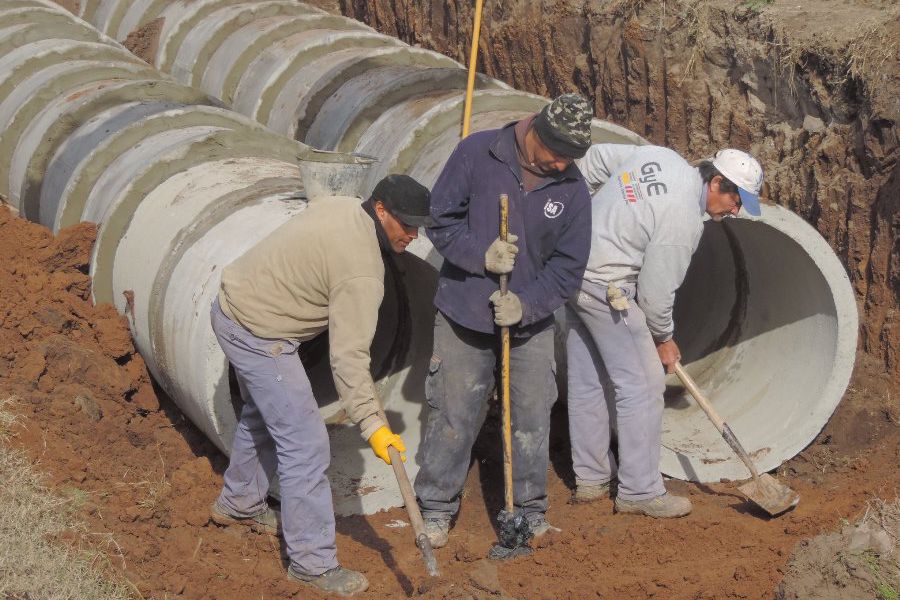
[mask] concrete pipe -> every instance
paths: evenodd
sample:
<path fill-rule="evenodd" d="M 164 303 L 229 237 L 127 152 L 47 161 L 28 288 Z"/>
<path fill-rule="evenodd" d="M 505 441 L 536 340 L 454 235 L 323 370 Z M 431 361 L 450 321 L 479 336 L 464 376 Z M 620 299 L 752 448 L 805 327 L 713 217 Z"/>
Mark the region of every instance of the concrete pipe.
<path fill-rule="evenodd" d="M 253 244 L 305 207 L 296 162 L 303 145 L 271 133 L 244 116 L 212 106 L 216 102 L 199 91 L 172 82 L 90 27 L 50 4 L 25 9 L 22 2 L 0 2 L 0 15 L 34 11 L 35 21 L 0 28 L 0 190 L 21 214 L 55 229 L 84 220 L 97 221 L 99 230 L 91 261 L 95 300 L 114 302 L 128 316 L 137 346 L 153 374 L 179 406 L 219 447 L 226 448 L 236 419 L 226 362 L 216 349 L 205 312 L 196 307 L 209 305 L 221 269 L 236 252 Z M 239 219 L 242 233 L 217 237 L 215 232 L 203 236 L 203 243 L 229 249 L 223 252 L 193 252 L 192 232 L 202 229 L 205 214 Z M 195 259 L 191 264 L 201 273 L 172 295 L 161 285 L 187 254 Z M 166 342 L 156 347 L 152 329 L 165 322 L 164 314 L 173 316 Z M 262 211 L 261 222 L 243 215 Z M 7 43 L 12 35 L 19 43 Z"/>
<path fill-rule="evenodd" d="M 246 120 L 215 108 L 188 106 L 205 100 L 180 97 L 158 110 L 146 108 L 134 94 L 116 103 L 117 90 L 102 102 L 87 102 L 77 113 L 78 128 L 34 126 L 28 135 L 50 130 L 56 141 L 17 160 L 15 177 L 35 205 L 28 212 L 57 227 L 88 214 L 102 223 L 93 268 L 97 300 L 111 300 L 129 316 L 137 344 L 155 376 L 182 409 L 220 448 L 227 451 L 234 424 L 237 393 L 230 384 L 204 312 L 217 288 L 220 269 L 304 206 L 294 196 L 300 185 L 293 162 L 299 145 L 261 132 Z M 297 4 L 283 2 L 87 0 L 81 13 L 122 38 L 135 28 L 164 17 L 155 61 L 181 80 L 238 105 L 244 113 L 280 132 L 328 150 L 354 151 L 380 158 L 367 188 L 388 172 L 405 172 L 431 186 L 460 136 L 463 70 L 457 63 L 434 53 L 408 47 L 352 21 Z M 785 209 L 766 207 L 763 217 L 711 224 L 677 303 L 678 331 L 688 366 L 767 469 L 804 447 L 824 424 L 846 387 L 855 351 L 856 312 L 852 291 L 836 257 L 813 229 Z M 373 352 L 373 370 L 392 425 L 416 449 L 420 440 L 424 376 L 431 350 L 432 300 L 440 258 L 423 235 L 407 249 L 402 281 L 389 281 Z M 337 405 L 323 343 L 308 344 L 306 363 L 332 437 L 333 460 L 330 473 L 338 513 L 370 512 L 400 503 L 390 471 L 373 457 Z M 663 469 L 671 475 L 708 481 L 743 476 L 712 429 L 673 384 L 667 394 Z M 481 76 L 474 104 L 473 130 L 495 127 L 538 110 L 547 101 Z M 597 120 L 592 134 L 596 142 L 646 143 L 634 132 Z M 783 344 L 802 357 L 795 362 L 784 359 Z M 92 83 L 79 82 L 90 96 L 100 93 Z M 61 99 L 48 108 L 67 114 Z M 46 38 L 66 37 L 48 28 Z M 106 134 L 106 119 L 119 123 Z M 816 386 L 814 373 L 828 373 Z"/>
<path fill-rule="evenodd" d="M 772 470 L 807 446 L 829 419 L 847 387 L 855 360 L 858 320 L 854 294 L 844 268 L 827 243 L 810 225 L 784 207 L 763 205 L 761 217 L 730 219 L 720 224 L 709 222 L 684 283 L 677 295 L 675 310 L 676 333 L 687 370 L 702 386 L 761 470 Z M 704 482 L 748 478 L 748 472 L 694 402 L 690 400 L 673 376 L 667 386 L 661 469 L 670 476 Z"/>

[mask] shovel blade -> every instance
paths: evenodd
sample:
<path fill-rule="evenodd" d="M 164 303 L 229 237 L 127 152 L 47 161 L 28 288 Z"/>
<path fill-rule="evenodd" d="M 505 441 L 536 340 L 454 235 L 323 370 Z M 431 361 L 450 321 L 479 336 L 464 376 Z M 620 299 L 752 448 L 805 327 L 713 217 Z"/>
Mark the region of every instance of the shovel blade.
<path fill-rule="evenodd" d="M 780 482 L 769 474 L 761 474 L 758 480 L 752 480 L 738 488 L 741 494 L 771 515 L 776 516 L 798 505 L 800 497 L 795 491 Z"/>

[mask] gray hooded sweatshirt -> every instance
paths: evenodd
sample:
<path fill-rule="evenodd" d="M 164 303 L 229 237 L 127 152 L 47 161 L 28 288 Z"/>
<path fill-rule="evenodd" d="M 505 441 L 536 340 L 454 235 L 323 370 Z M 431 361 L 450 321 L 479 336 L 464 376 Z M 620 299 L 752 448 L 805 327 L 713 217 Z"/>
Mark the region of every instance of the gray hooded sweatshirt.
<path fill-rule="evenodd" d="M 672 316 L 675 293 L 683 281 L 692 256 L 700 241 L 706 205 L 706 189 L 699 172 L 674 151 L 663 147 L 614 144 L 596 144 L 577 162 L 592 194 L 592 238 L 590 255 L 584 277 L 587 282 L 606 288 L 611 283 L 636 283 L 638 303 L 645 314 L 650 331 L 657 343 L 671 339 L 674 327 Z"/>

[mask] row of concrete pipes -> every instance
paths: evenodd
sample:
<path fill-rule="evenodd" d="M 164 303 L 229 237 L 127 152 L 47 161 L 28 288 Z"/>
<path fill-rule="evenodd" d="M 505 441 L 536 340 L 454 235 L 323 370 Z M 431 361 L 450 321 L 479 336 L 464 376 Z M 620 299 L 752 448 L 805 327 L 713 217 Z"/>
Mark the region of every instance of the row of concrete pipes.
<path fill-rule="evenodd" d="M 305 193 L 297 162 L 311 147 L 376 156 L 368 189 L 387 172 L 404 172 L 431 186 L 459 138 L 466 71 L 455 61 L 384 36 L 357 22 L 294 2 L 214 0 L 83 0 L 78 13 L 96 28 L 45 0 L 0 0 L 0 190 L 23 216 L 57 230 L 86 219 L 100 225 L 91 263 L 95 302 L 111 302 L 127 316 L 137 346 L 158 383 L 189 418 L 227 453 L 240 401 L 207 317 L 223 267 L 305 207 Z M 857 321 L 855 299 L 842 265 L 824 240 L 798 216 L 783 208 L 766 204 L 759 219 L 740 218 L 707 230 L 676 304 L 676 332 L 688 369 L 707 391 L 763 469 L 772 469 L 810 443 L 826 422 L 846 389 L 855 356 Z M 373 368 L 392 426 L 416 449 L 424 416 L 423 382 L 431 351 L 432 295 L 440 260 L 424 235 L 407 252 L 404 279 L 389 287 L 373 349 Z M 305 360 L 332 437 L 331 480 L 338 514 L 367 513 L 401 503 L 390 470 L 374 458 L 344 419 L 331 385 L 326 349 L 313 347 Z M 700 481 L 745 478 L 747 473 L 702 414 L 672 382 L 665 412 L 662 468 L 667 475 Z M 480 76 L 474 102 L 472 130 L 496 127 L 538 110 L 547 100 Z M 635 133 L 595 119 L 594 142 L 647 143 Z M 115 42 L 140 28 L 152 53 L 155 69 Z M 414 451 L 408 469 L 416 471 Z"/>

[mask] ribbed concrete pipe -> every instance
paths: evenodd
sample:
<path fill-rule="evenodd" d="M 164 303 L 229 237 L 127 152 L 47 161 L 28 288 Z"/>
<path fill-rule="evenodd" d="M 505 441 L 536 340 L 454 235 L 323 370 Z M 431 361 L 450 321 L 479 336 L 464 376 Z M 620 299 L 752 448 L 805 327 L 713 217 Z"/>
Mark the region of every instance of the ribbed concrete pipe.
<path fill-rule="evenodd" d="M 382 158 L 370 184 L 389 171 L 408 172 L 430 186 L 457 141 L 462 102 L 460 66 L 437 54 L 410 48 L 356 24 L 301 5 L 215 1 L 176 3 L 155 0 L 125 4 L 100 0 L 81 4 L 86 17 L 96 13 L 122 38 L 132 27 L 166 16 L 156 63 L 172 64 L 175 75 L 211 88 L 227 100 L 239 98 L 246 113 L 289 135 L 315 141 L 326 149 L 355 150 Z M 724 414 L 766 467 L 774 466 L 807 444 L 826 421 L 846 386 L 855 350 L 856 315 L 852 292 L 840 265 L 822 238 L 800 219 L 784 209 L 767 207 L 761 219 L 711 225 L 677 304 L 679 331 L 689 369 L 709 388 Z M 224 386 L 221 356 L 199 307 L 207 306 L 217 285 L 218 268 L 248 248 L 287 216 L 277 210 L 293 185 L 291 171 L 268 171 L 249 157 L 238 183 L 223 172 L 211 177 L 175 143 L 170 168 L 147 169 L 152 192 L 142 199 L 118 185 L 121 198 L 91 213 L 103 218 L 114 213 L 116 224 L 102 228 L 97 261 L 99 300 L 107 294 L 132 317 L 136 340 L 157 378 L 188 414 L 219 446 L 226 450 L 234 423 L 233 391 Z M 406 277 L 398 288 L 390 284 L 373 353 L 373 367 L 393 425 L 416 448 L 421 429 L 424 370 L 430 353 L 431 297 L 440 260 L 425 238 L 420 238 L 405 255 Z M 741 476 L 740 468 L 673 385 L 666 414 L 664 470 L 672 475 L 707 480 Z M 367 512 L 398 503 L 390 473 L 372 458 L 353 428 L 333 426 L 332 480 L 338 512 Z M 537 110 L 547 100 L 515 91 L 501 83 L 481 77 L 472 128 L 494 127 Z M 323 353 L 313 353 L 310 371 L 327 420 L 341 422 Z M 638 135 L 596 120 L 594 141 L 642 143 Z M 192 205 L 182 199 L 208 189 L 227 202 Z M 793 363 L 772 346 L 790 343 L 805 357 Z M 84 191 L 103 174 L 95 174 L 64 189 Z M 828 373 L 817 386 L 809 367 L 810 356 L 816 361 L 815 371 Z M 155 274 L 151 283 L 133 265 L 147 263 Z M 256 184 L 241 188 L 242 176 L 261 175 Z M 132 290 L 136 308 L 127 308 L 122 291 Z M 805 310 L 792 310 L 785 298 L 799 299 Z M 762 252 L 776 246 L 782 251 L 776 258 Z M 408 342 L 396 333 L 406 328 L 413 332 Z M 223 131 L 204 130 L 201 136 L 227 135 Z M 58 153 L 49 165 L 65 164 Z M 766 291 L 773 284 L 783 288 L 781 293 Z M 193 138 L 203 156 L 204 141 Z M 781 429 L 767 423 L 771 414 Z M 290 163 L 290 151 L 278 159 Z M 773 380 L 783 384 L 775 394 Z"/>

